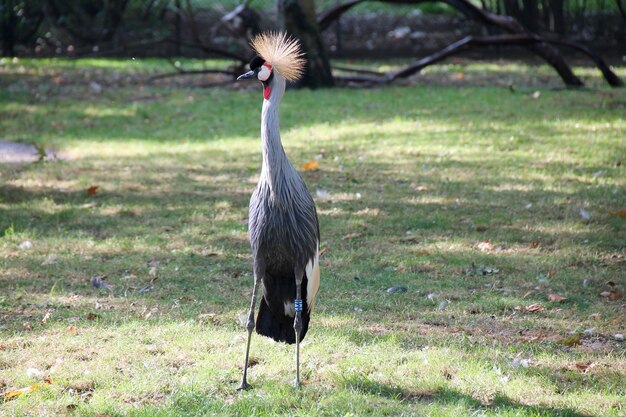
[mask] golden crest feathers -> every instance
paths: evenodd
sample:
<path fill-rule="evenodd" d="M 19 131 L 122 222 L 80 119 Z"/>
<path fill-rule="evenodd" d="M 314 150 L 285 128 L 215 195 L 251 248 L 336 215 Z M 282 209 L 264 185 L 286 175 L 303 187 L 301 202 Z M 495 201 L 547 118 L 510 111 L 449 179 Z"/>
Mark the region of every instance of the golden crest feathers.
<path fill-rule="evenodd" d="M 297 81 L 302 75 L 304 70 L 305 60 L 304 55 L 301 50 L 299 42 L 295 39 L 282 32 L 266 32 L 256 36 L 251 42 L 251 45 L 257 54 L 272 66 L 272 68 L 289 81 Z"/>

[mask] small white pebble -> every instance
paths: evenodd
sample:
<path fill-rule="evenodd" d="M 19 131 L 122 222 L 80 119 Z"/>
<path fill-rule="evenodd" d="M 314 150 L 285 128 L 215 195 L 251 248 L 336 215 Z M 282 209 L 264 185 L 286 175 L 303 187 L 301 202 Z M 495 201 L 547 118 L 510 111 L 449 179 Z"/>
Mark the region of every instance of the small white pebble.
<path fill-rule="evenodd" d="M 593 214 L 593 213 L 581 207 L 579 210 L 579 214 L 582 219 L 585 220 L 589 220 L 592 218 Z"/>
<path fill-rule="evenodd" d="M 583 334 L 586 336 L 590 336 L 594 334 L 595 332 L 595 328 L 588 328 L 584 330 Z"/>
<path fill-rule="evenodd" d="M 33 246 L 32 242 L 28 240 L 27 240 L 20 243 L 19 248 L 23 250 L 28 250 L 32 248 Z"/>
<path fill-rule="evenodd" d="M 32 377 L 38 378 L 43 377 L 43 372 L 40 370 L 36 368 L 28 368 L 26 371 L 27 376 Z"/>
<path fill-rule="evenodd" d="M 511 365 L 514 367 L 516 367 L 520 366 L 524 368 L 528 368 L 530 365 L 530 360 L 528 359 L 524 359 L 516 358 L 512 361 Z"/>
<path fill-rule="evenodd" d="M 620 341 L 624 341 L 624 335 L 620 333 L 618 333 L 614 335 L 615 340 Z"/>

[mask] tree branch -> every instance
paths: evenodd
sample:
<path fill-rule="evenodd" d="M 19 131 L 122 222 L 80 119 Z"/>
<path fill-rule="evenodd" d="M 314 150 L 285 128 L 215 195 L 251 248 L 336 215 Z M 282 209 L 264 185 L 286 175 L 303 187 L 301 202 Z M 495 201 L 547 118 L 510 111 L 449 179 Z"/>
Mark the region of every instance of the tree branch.
<path fill-rule="evenodd" d="M 190 0 L 186 0 L 186 12 L 189 19 L 189 27 L 193 38 L 196 43 L 197 47 L 206 53 L 219 55 L 228 57 L 235 60 L 245 63 L 248 62 L 246 58 L 234 53 L 209 45 L 204 44 L 199 34 L 197 23 L 195 17 L 195 13 L 192 5 L 191 4 Z"/>
<path fill-rule="evenodd" d="M 330 8 L 318 14 L 317 21 L 321 33 L 326 29 L 336 20 L 344 13 L 353 7 L 361 3 L 366 0 L 351 0 L 347 2 Z"/>
<path fill-rule="evenodd" d="M 611 86 L 616 87 L 622 86 L 623 82 L 612 72 L 607 64 L 596 54 L 587 48 L 577 43 L 553 39 L 547 39 L 532 35 L 518 34 L 512 35 L 503 35 L 480 37 L 468 36 L 456 42 L 437 52 L 419 60 L 415 63 L 391 75 L 392 79 L 409 76 L 419 71 L 425 67 L 440 61 L 451 55 L 458 53 L 463 47 L 474 45 L 520 45 L 525 46 L 540 43 L 552 43 L 569 47 L 577 50 L 589 56 L 596 64 L 602 72 L 606 80 Z"/>
<path fill-rule="evenodd" d="M 467 0 L 351 0 L 324 11 L 318 17 L 318 23 L 322 29 L 327 28 L 344 13 L 353 7 L 365 1 L 375 1 L 394 4 L 418 4 L 430 2 L 441 2 L 447 4 L 472 19 L 484 25 L 497 27 L 515 36 L 483 37 L 468 36 L 431 55 L 420 60 L 391 77 L 395 78 L 403 76 L 406 71 L 409 75 L 418 71 L 424 67 L 440 61 L 446 57 L 471 44 L 480 45 L 503 44 L 518 44 L 524 46 L 541 57 L 555 69 L 565 84 L 569 86 L 578 87 L 584 84 L 572 71 L 557 49 L 553 45 L 559 45 L 573 48 L 587 55 L 598 67 L 609 84 L 615 87 L 622 86 L 623 82 L 619 78 L 601 58 L 587 47 L 571 41 L 545 39 L 531 32 L 512 16 L 500 15 L 482 9 Z M 621 7 L 621 0 L 616 0 Z"/>

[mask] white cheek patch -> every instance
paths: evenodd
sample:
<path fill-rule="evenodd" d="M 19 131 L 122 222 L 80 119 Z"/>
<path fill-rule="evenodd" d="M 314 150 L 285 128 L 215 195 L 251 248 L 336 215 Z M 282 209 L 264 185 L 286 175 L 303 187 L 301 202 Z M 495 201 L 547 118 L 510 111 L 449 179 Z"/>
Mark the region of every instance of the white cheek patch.
<path fill-rule="evenodd" d="M 271 71 L 267 66 L 263 65 L 257 76 L 260 81 L 266 81 L 269 77 L 271 75 Z"/>

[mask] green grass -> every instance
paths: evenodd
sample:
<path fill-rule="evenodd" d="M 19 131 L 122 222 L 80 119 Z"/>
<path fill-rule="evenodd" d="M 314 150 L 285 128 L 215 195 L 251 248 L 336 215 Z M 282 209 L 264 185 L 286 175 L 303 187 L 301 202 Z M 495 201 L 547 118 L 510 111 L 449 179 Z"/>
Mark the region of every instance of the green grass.
<path fill-rule="evenodd" d="M 614 214 L 626 207 L 626 92 L 598 87 L 578 91 L 546 88 L 556 82 L 545 68 L 511 65 L 494 76 L 517 89 L 481 86 L 496 67 L 480 64 L 442 66 L 416 78 L 417 84 L 386 88 L 287 91 L 280 122 L 285 149 L 296 167 L 317 158 L 320 170 L 301 172 L 317 202 L 325 254 L 321 257 L 322 285 L 311 328 L 303 345 L 304 388 L 293 389 L 293 348 L 255 335 L 252 342 L 251 392 L 237 393 L 245 340 L 241 319 L 248 306 L 252 280 L 246 229 L 247 203 L 260 169 L 259 123 L 261 98 L 260 89 L 197 89 L 110 83 L 98 95 L 81 81 L 87 62 L 69 71 L 60 63 L 30 61 L 23 72 L 6 69 L 0 96 L 0 138 L 55 147 L 66 160 L 24 165 L 0 165 L 0 393 L 51 380 L 34 391 L 0 404 L 0 416 L 133 416 L 278 415 L 313 416 L 622 416 L 626 407 L 626 347 L 613 336 L 626 330 L 624 301 L 600 296 L 612 280 L 623 292 L 626 282 L 626 219 Z M 89 283 L 94 276 L 104 277 L 113 290 L 96 289 Z M 126 73 L 116 62 L 99 61 L 108 73 Z M 546 310 L 526 314 L 518 307 L 540 302 Z M 472 274 L 472 265 L 498 269 L 498 273 Z M 568 298 L 564 303 L 549 302 L 551 292 Z M 565 346 L 570 335 L 580 335 L 579 345 Z M 54 77 L 65 72 L 71 81 L 55 84 Z M 407 292 L 390 294 L 387 287 L 406 286 Z M 602 85 L 595 74 L 587 73 L 592 85 Z M 581 207 L 593 214 L 589 220 L 580 218 Z M 89 186 L 99 186 L 96 196 L 87 195 Z M 586 373 L 575 366 L 592 362 Z M 24 241 L 33 242 L 30 249 L 19 248 Z"/>

